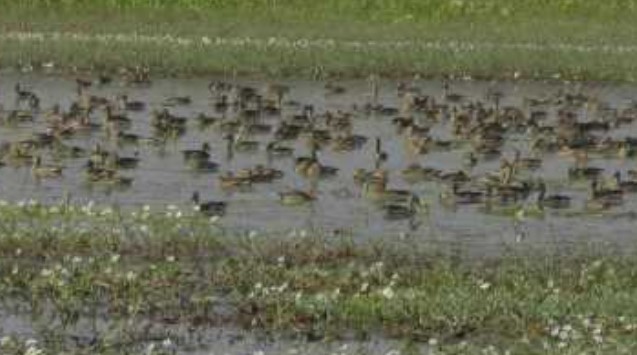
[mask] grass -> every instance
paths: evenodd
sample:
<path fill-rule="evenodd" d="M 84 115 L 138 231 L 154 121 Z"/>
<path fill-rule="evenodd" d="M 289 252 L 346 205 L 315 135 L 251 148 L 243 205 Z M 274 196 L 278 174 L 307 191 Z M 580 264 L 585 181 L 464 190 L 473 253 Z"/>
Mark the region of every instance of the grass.
<path fill-rule="evenodd" d="M 147 345 L 157 343 L 156 353 L 162 353 L 162 339 L 170 335 L 172 344 L 181 350 L 200 345 L 195 339 L 212 327 L 231 327 L 309 341 L 362 340 L 381 336 L 403 342 L 407 348 L 422 344 L 441 353 L 577 353 L 584 352 L 634 353 L 637 328 L 637 261 L 634 256 L 612 257 L 591 250 L 561 257 L 538 254 L 509 254 L 500 258 L 468 263 L 431 248 L 425 241 L 357 241 L 345 236 L 248 236 L 226 235 L 215 221 L 175 207 L 121 211 L 117 209 L 67 205 L 45 206 L 32 203 L 9 205 L 0 206 L 0 298 L 5 312 L 9 310 L 28 320 L 38 344 L 27 340 L 27 336 L 5 328 L 0 345 L 3 354 L 22 354 L 29 347 L 49 353 L 140 353 Z"/>
<path fill-rule="evenodd" d="M 0 66 L 25 66 L 53 62 L 61 68 L 114 69 L 121 66 L 147 65 L 164 74 L 231 74 L 236 72 L 254 75 L 321 77 L 328 76 L 362 76 L 376 71 L 387 76 L 402 77 L 417 73 L 425 75 L 470 75 L 476 77 L 515 77 L 544 78 L 558 76 L 571 79 L 635 80 L 637 52 L 633 31 L 637 0 L 614 0 L 603 5 L 582 0 L 540 1 L 487 0 L 477 1 L 356 0 L 347 2 L 330 0 L 310 4 L 296 0 L 244 1 L 106 1 L 97 5 L 80 0 L 11 2 L 0 0 L 0 22 L 4 35 L 0 40 Z M 163 38 L 152 42 L 96 38 L 102 34 L 119 34 L 130 37 L 133 33 Z M 17 33 L 46 33 L 44 41 L 6 35 Z M 90 37 L 81 41 L 73 37 L 74 32 L 86 34 Z M 230 40 L 218 44 L 217 38 Z M 63 33 L 53 39 L 52 33 Z"/>

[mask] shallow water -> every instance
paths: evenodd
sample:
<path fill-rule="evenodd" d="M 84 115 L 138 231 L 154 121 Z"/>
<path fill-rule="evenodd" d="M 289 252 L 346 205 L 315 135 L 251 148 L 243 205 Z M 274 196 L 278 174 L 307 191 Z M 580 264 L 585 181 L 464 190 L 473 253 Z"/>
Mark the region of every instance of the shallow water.
<path fill-rule="evenodd" d="M 547 214 L 545 218 L 516 221 L 511 217 L 484 214 L 477 207 L 465 206 L 452 210 L 439 206 L 438 197 L 443 185 L 435 182 L 409 184 L 400 176 L 400 170 L 413 163 L 451 171 L 463 168 L 461 149 L 415 156 L 409 153 L 391 123 L 392 116 L 356 114 L 353 132 L 370 137 L 363 149 L 339 154 L 328 149 L 320 152 L 320 162 L 340 168 L 338 177 L 318 182 L 318 200 L 307 206 L 296 207 L 282 206 L 279 202 L 278 192 L 291 188 L 309 189 L 310 183 L 294 172 L 294 159 L 275 159 L 268 163 L 264 144 L 272 139 L 270 134 L 251 137 L 264 143 L 258 153 L 237 153 L 228 161 L 222 133 L 212 128 L 200 131 L 193 117 L 200 112 L 213 114 L 207 85 L 213 78 L 200 79 L 156 79 L 150 87 L 128 87 L 117 84 L 89 89 L 92 94 L 113 98 L 117 94 L 128 94 L 131 100 L 141 100 L 148 103 L 147 111 L 128 114 L 134 121 L 131 132 L 150 137 L 150 111 L 161 106 L 166 97 L 178 95 L 192 97 L 192 105 L 171 108 L 171 113 L 191 118 L 186 135 L 162 148 L 143 145 L 118 148 L 121 156 L 131 156 L 138 151 L 141 162 L 137 169 L 124 171 L 123 175 L 135 178 L 132 187 L 122 190 L 88 186 L 82 173 L 87 158 L 65 159 L 59 162 L 65 166 L 63 178 L 37 181 L 32 177 L 29 166 L 16 168 L 8 166 L 0 168 L 0 197 L 6 200 L 34 199 L 45 202 L 59 202 L 69 191 L 74 201 L 129 206 L 174 204 L 190 207 L 189 199 L 194 190 L 200 191 L 203 200 L 228 200 L 229 208 L 221 223 L 230 230 L 275 233 L 302 229 L 352 233 L 360 238 L 410 236 L 435 244 L 457 244 L 486 251 L 524 237 L 524 242 L 537 246 L 567 246 L 587 241 L 596 242 L 602 241 L 617 245 L 632 241 L 637 196 L 626 195 L 625 204 L 601 215 L 572 217 Z M 390 187 L 411 189 L 430 205 L 429 213 L 421 213 L 412 221 L 387 221 L 379 208 L 360 196 L 360 188 L 353 181 L 352 174 L 355 168 L 373 169 L 374 136 L 380 136 L 389 158 L 384 165 L 390 172 Z M 593 94 L 614 107 L 625 108 L 637 95 L 637 87 L 590 84 L 458 81 L 451 84 L 453 91 L 465 95 L 471 100 L 483 100 L 487 91 L 494 88 L 503 92 L 502 105 L 521 106 L 525 97 L 541 98 L 553 95 L 560 90 Z M 12 89 L 17 81 L 39 94 L 43 110 L 59 102 L 65 110 L 75 98 L 75 78 L 67 77 L 2 73 L 0 77 L 0 102 L 7 109 L 13 108 L 15 97 Z M 370 101 L 367 81 L 340 82 L 347 90 L 343 95 L 327 95 L 322 82 L 285 81 L 292 89 L 284 100 L 315 105 L 317 113 L 339 110 L 351 111 L 353 105 L 361 106 Z M 582 210 L 587 194 L 587 186 L 567 184 L 567 171 L 573 160 L 555 155 L 545 155 L 542 167 L 532 175 L 543 178 L 549 183 L 549 193 L 566 193 L 574 198 L 573 211 Z M 217 177 L 222 172 L 250 167 L 256 164 L 268 164 L 285 172 L 284 178 L 269 184 L 256 184 L 248 191 L 228 193 L 219 187 Z M 203 141 L 211 143 L 213 160 L 221 165 L 218 173 L 194 173 L 188 170 L 182 158 L 181 150 L 201 147 Z M 15 141 L 46 129 L 46 123 L 39 117 L 36 123 L 0 127 L 0 141 Z M 616 170 L 634 169 L 635 161 L 591 158 L 590 165 L 604 167 L 608 176 Z M 524 135 L 509 136 L 503 154 L 512 159 L 515 147 L 525 156 L 529 154 L 529 139 Z M 380 91 L 380 103 L 397 108 L 396 82 L 383 81 Z M 90 150 L 96 141 L 106 142 L 102 131 L 91 135 L 78 135 L 67 142 Z M 441 82 L 420 80 L 416 84 L 423 94 L 440 97 L 442 93 Z M 498 169 L 499 159 L 479 163 L 471 172 L 472 177 Z M 637 136 L 636 123 L 608 133 L 614 137 Z M 432 131 L 436 138 L 451 138 L 449 125 L 439 124 Z M 306 156 L 310 153 L 306 144 L 300 140 L 294 143 L 295 156 Z M 240 83 L 263 88 L 264 82 L 256 80 L 236 80 Z M 283 115 L 300 112 L 298 106 L 286 105 Z M 52 159 L 48 152 L 42 158 L 49 163 Z M 276 124 L 277 118 L 268 118 L 265 122 Z M 97 122 L 103 113 L 99 112 L 93 116 Z M 532 194 L 529 203 L 536 199 Z"/>

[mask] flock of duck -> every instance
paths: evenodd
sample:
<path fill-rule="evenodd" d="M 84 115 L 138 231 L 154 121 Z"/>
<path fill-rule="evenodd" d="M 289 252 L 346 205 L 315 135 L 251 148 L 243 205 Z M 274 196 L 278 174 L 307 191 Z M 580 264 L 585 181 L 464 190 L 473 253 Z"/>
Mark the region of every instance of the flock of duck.
<path fill-rule="evenodd" d="M 37 89 L 15 83 L 14 92 L 0 93 L 3 102 L 14 102 L 13 107 L 0 108 L 0 124 L 7 128 L 41 122 L 46 128 L 26 139 L 8 140 L 0 146 L 0 166 L 30 166 L 34 179 L 59 179 L 65 174 L 64 159 L 82 159 L 86 183 L 123 187 L 135 183 L 126 170 L 136 169 L 141 158 L 139 154 L 123 155 L 118 149 L 107 146 L 160 147 L 182 138 L 188 130 L 217 132 L 195 149 L 181 150 L 183 167 L 201 173 L 212 173 L 219 189 L 241 192 L 259 184 L 268 184 L 291 172 L 307 182 L 306 188 L 277 191 L 279 203 L 291 206 L 310 204 L 321 198 L 320 181 L 328 179 L 351 179 L 359 189 L 352 195 L 377 206 L 388 219 L 412 219 L 432 203 L 412 188 L 396 188 L 392 182 L 398 179 L 410 186 L 434 182 L 443 187 L 438 202 L 444 206 L 478 205 L 489 211 L 525 204 L 539 211 L 555 209 L 573 210 L 572 196 L 556 189 L 540 172 L 546 157 L 558 156 L 570 162 L 567 175 L 562 177 L 561 186 L 585 183 L 589 190 L 583 209 L 601 211 L 621 205 L 629 194 L 637 193 L 637 170 L 612 171 L 590 164 L 590 158 L 630 159 L 637 156 L 637 137 L 614 138 L 614 134 L 637 120 L 637 103 L 615 108 L 595 95 L 563 91 L 540 98 L 525 98 L 520 106 L 502 105 L 504 92 L 490 88 L 480 99 L 455 93 L 450 82 L 444 80 L 437 95 L 424 94 L 414 82 L 399 83 L 395 89 L 396 106 L 380 103 L 380 77 L 373 75 L 367 79 L 368 91 L 364 104 L 354 104 L 347 110 L 319 110 L 313 103 L 291 100 L 294 87 L 273 83 L 259 87 L 215 80 L 208 85 L 209 110 L 191 117 L 175 114 L 177 108 L 193 105 L 191 96 L 166 97 L 158 107 L 130 98 L 136 86 L 150 87 L 152 83 L 147 72 L 139 71 L 126 78 L 128 93 L 107 97 L 96 95 L 94 89 L 114 85 L 112 77 L 76 78 L 72 102 L 66 108 L 59 104 L 44 108 Z M 395 156 L 385 148 L 388 138 L 355 132 L 357 121 L 371 118 L 396 130 L 391 140 L 411 155 L 420 157 L 418 162 L 406 164 L 396 172 L 386 168 Z M 211 141 L 223 139 L 225 159 L 233 159 L 235 154 L 264 154 L 263 163 L 233 171 L 221 171 Z M 367 153 L 374 166 L 361 167 L 359 162 L 347 162 L 356 168 L 351 176 L 344 176 L 342 167 L 325 164 L 325 156 L 356 150 Z M 430 153 L 461 151 L 463 165 L 451 170 L 439 169 L 422 163 Z M 199 190 L 192 193 L 192 202 L 201 213 L 221 217 L 232 200 L 201 201 Z M 133 113 L 148 115 L 152 134 L 134 134 L 130 128 L 140 124 L 130 117 Z M 101 138 L 90 147 L 73 145 L 72 137 L 87 135 Z M 529 142 L 528 149 L 507 149 L 507 142 L 522 134 Z M 326 96 L 338 96 L 347 93 L 347 88 L 329 82 L 323 89 Z M 275 160 L 291 160 L 294 168 L 286 172 L 272 167 Z M 499 168 L 486 172 L 477 172 L 476 165 L 496 161 Z M 57 164 L 42 157 L 56 157 Z M 300 141 L 306 148 L 303 153 L 298 147 Z"/>

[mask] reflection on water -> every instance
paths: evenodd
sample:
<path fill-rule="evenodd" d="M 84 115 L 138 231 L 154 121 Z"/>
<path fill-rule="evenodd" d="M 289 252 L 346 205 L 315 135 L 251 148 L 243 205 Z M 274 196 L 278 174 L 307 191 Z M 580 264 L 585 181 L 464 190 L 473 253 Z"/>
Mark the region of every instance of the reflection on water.
<path fill-rule="evenodd" d="M 547 182 L 549 193 L 566 194 L 572 198 L 571 207 L 565 212 L 548 211 L 542 220 L 510 211 L 501 215 L 484 213 L 484 206 L 442 207 L 439 201 L 441 191 L 450 189 L 448 185 L 435 180 L 410 184 L 401 176 L 401 170 L 414 163 L 448 172 L 464 169 L 474 178 L 499 171 L 500 159 L 482 159 L 471 169 L 466 164 L 470 143 L 467 139 L 455 139 L 450 118 L 455 105 L 461 113 L 466 103 L 480 101 L 490 108 L 493 100 L 485 97 L 490 92 L 502 92 L 500 107 L 516 106 L 525 114 L 530 112 L 524 98 L 556 98 L 560 92 L 583 93 L 595 98 L 573 109 L 580 121 L 599 120 L 608 112 L 604 105 L 614 109 L 625 109 L 637 95 L 637 87 L 590 84 L 452 82 L 449 90 L 466 96 L 465 101 L 451 105 L 432 122 L 425 112 L 409 112 L 420 124 L 430 126 L 429 136 L 441 140 L 457 140 L 452 146 L 433 150 L 425 154 L 414 154 L 405 144 L 405 134 L 399 135 L 392 121 L 399 113 L 386 114 L 360 109 L 374 99 L 366 80 L 338 83 L 346 90 L 342 93 L 328 92 L 323 82 L 291 81 L 283 82 L 291 88 L 284 98 L 283 117 L 301 113 L 305 104 L 312 104 L 318 117 L 329 111 L 352 112 L 352 132 L 369 138 L 360 149 L 344 152 L 323 148 L 317 153 L 321 163 L 339 168 L 338 176 L 316 181 L 317 199 L 309 204 L 288 207 L 279 203 L 279 192 L 291 189 L 309 190 L 313 184 L 295 172 L 295 158 L 268 158 L 265 146 L 274 139 L 272 133 L 252 134 L 248 139 L 262 142 L 259 151 L 252 153 L 235 151 L 229 160 L 225 135 L 217 124 L 205 129 L 199 126 L 195 117 L 200 113 L 232 120 L 237 115 L 235 111 L 218 112 L 211 106 L 210 79 L 159 79 L 145 87 L 130 87 L 114 84 L 88 89 L 92 95 L 114 98 L 117 94 L 127 94 L 130 100 L 139 100 L 148 104 L 145 110 L 126 113 L 133 121 L 128 132 L 152 137 L 151 110 L 162 108 L 166 97 L 189 96 L 193 103 L 170 107 L 170 113 L 188 118 L 186 134 L 163 145 L 145 143 L 117 146 L 100 131 L 65 138 L 65 143 L 91 150 L 97 141 L 106 149 L 117 150 L 121 156 L 136 156 L 141 159 L 138 167 L 121 173 L 134 179 L 129 189 L 112 189 L 88 184 L 83 173 L 88 157 L 66 158 L 57 161 L 64 169 L 62 178 L 36 181 L 28 164 L 17 168 L 8 164 L 0 169 L 0 197 L 9 200 L 35 199 L 46 202 L 60 201 L 69 192 L 74 201 L 86 201 L 127 206 L 175 204 L 189 206 L 193 191 L 199 191 L 203 200 L 220 200 L 229 202 L 222 224 L 231 229 L 275 232 L 296 229 L 316 229 L 328 232 L 349 232 L 365 237 L 409 235 L 420 236 L 434 242 L 450 241 L 485 247 L 522 238 L 538 245 L 603 240 L 611 242 L 625 241 L 632 238 L 637 196 L 626 195 L 622 205 L 600 214 L 582 215 L 588 195 L 588 183 L 573 183 L 568 180 L 568 169 L 573 166 L 573 158 L 554 153 L 543 154 L 541 168 L 522 175 L 531 182 L 541 177 Z M 426 212 L 420 211 L 411 219 L 386 220 L 383 209 L 361 196 L 361 188 L 352 177 L 356 169 L 373 169 L 375 164 L 374 137 L 379 137 L 388 158 L 381 166 L 389 171 L 388 187 L 410 190 L 429 206 Z M 0 99 L 6 115 L 15 105 L 14 85 L 19 82 L 39 95 L 43 111 L 59 103 L 64 110 L 77 98 L 75 78 L 6 74 L 0 75 Z M 284 177 L 269 183 L 254 184 L 249 188 L 230 191 L 221 188 L 217 177 L 225 172 L 252 167 L 261 164 L 284 171 Z M 184 162 L 181 150 L 199 148 L 204 141 L 211 145 L 211 159 L 220 165 L 217 173 L 199 173 L 191 171 Z M 0 129 L 0 140 L 14 142 L 47 129 L 43 115 L 37 115 L 35 121 L 3 125 Z M 505 133 L 502 155 L 511 161 L 516 149 L 524 156 L 531 155 L 532 136 L 523 129 Z M 598 155 L 590 154 L 587 164 L 603 168 L 607 179 L 617 170 L 625 173 L 634 168 L 634 160 L 619 158 L 617 154 Z M 400 108 L 405 100 L 397 95 L 397 82 L 382 81 L 378 91 L 378 102 L 386 107 Z M 443 86 L 440 81 L 420 81 L 408 84 L 418 87 L 422 96 L 428 95 L 442 102 Z M 635 124 L 627 123 L 607 132 L 595 132 L 596 136 L 620 139 L 636 134 Z M 537 108 L 548 114 L 542 125 L 556 125 L 558 113 L 566 104 L 551 103 Z M 310 156 L 311 151 L 305 138 L 283 143 L 294 148 L 294 157 Z M 277 115 L 264 115 L 257 121 L 277 127 L 282 119 Z M 264 82 L 239 79 L 235 84 L 263 88 Z M 521 204 L 534 205 L 538 193 L 534 189 Z M 41 154 L 45 162 L 55 161 L 52 151 L 44 150 Z M 97 123 L 104 114 L 100 109 L 91 115 Z M 324 118 L 317 120 L 316 127 L 324 128 Z"/>

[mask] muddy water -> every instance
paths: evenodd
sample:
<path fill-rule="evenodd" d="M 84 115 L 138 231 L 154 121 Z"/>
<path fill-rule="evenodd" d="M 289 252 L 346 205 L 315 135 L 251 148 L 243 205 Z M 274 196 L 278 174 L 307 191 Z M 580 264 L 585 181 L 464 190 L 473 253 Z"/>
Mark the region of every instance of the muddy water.
<path fill-rule="evenodd" d="M 125 93 L 132 99 L 148 102 L 147 111 L 128 114 L 134 122 L 130 132 L 150 137 L 150 109 L 160 108 L 165 97 L 186 95 L 192 98 L 192 105 L 171 108 L 171 113 L 192 118 L 185 136 L 160 148 L 146 145 L 118 147 L 121 156 L 131 156 L 137 152 L 141 160 L 139 168 L 122 173 L 134 178 L 132 187 L 122 190 L 88 186 L 82 173 L 87 158 L 65 159 L 59 162 L 65 166 L 63 178 L 37 181 L 32 177 L 29 166 L 17 168 L 7 166 L 0 168 L 0 197 L 6 200 L 34 199 L 46 202 L 59 201 L 69 191 L 76 202 L 94 201 L 98 203 L 128 206 L 177 204 L 190 208 L 189 198 L 194 190 L 200 191 L 202 198 L 229 201 L 228 213 L 220 220 L 224 227 L 235 231 L 286 232 L 301 229 L 350 232 L 362 238 L 412 236 L 436 244 L 457 243 L 486 250 L 521 238 L 534 245 L 568 245 L 590 241 L 627 242 L 635 236 L 633 211 L 637 208 L 637 196 L 626 195 L 625 204 L 601 215 L 583 215 L 571 216 L 547 213 L 544 219 L 527 218 L 516 223 L 511 216 L 499 216 L 482 213 L 478 207 L 443 208 L 437 200 L 443 185 L 435 182 L 409 184 L 400 176 L 400 170 L 413 163 L 451 171 L 463 168 L 463 149 L 417 155 L 410 154 L 391 123 L 391 116 L 357 114 L 354 120 L 354 132 L 371 138 L 361 150 L 339 153 L 326 149 L 320 153 L 320 162 L 340 168 L 338 177 L 320 181 L 318 185 L 318 200 L 307 206 L 296 207 L 282 206 L 277 193 L 292 188 L 308 189 L 310 184 L 294 172 L 294 159 L 275 159 L 269 162 L 264 144 L 271 140 L 271 135 L 258 135 L 250 138 L 264 142 L 258 153 L 235 153 L 233 159 L 228 159 L 222 133 L 212 128 L 200 130 L 194 118 L 199 112 L 213 114 L 207 85 L 212 78 L 183 80 L 156 79 L 150 87 L 127 87 L 117 84 L 90 89 L 92 94 L 109 97 Z M 360 188 L 353 181 L 352 174 L 355 168 L 374 168 L 373 139 L 380 136 L 390 159 L 384 165 L 390 172 L 390 187 L 411 189 L 430 205 L 429 212 L 420 214 L 412 221 L 387 221 L 378 207 L 360 197 Z M 496 89 L 505 93 L 501 104 L 521 106 L 525 97 L 541 98 L 553 95 L 561 90 L 594 94 L 614 107 L 625 108 L 637 95 L 637 87 L 591 84 L 486 82 L 462 81 L 451 83 L 453 91 L 465 95 L 471 100 L 483 100 L 488 89 Z M 7 109 L 13 108 L 15 97 L 13 91 L 14 84 L 20 82 L 40 95 L 42 108 L 46 109 L 57 103 L 66 109 L 75 97 L 75 78 L 4 73 L 0 77 L 0 103 Z M 292 90 L 285 100 L 314 105 L 318 113 L 337 110 L 351 111 L 353 105 L 360 106 L 370 101 L 367 81 L 341 82 L 347 91 L 339 96 L 326 94 L 323 82 L 287 81 Z M 549 193 L 565 193 L 575 199 L 571 211 L 582 211 L 587 195 L 587 186 L 568 184 L 567 171 L 573 161 L 557 155 L 546 155 L 541 168 L 532 174 L 536 177 L 543 177 L 549 185 Z M 254 185 L 249 191 L 228 193 L 219 187 L 217 178 L 220 173 L 250 167 L 256 164 L 268 164 L 285 172 L 284 178 L 269 184 Z M 212 145 L 212 160 L 220 164 L 219 174 L 195 173 L 187 169 L 180 150 L 199 148 L 204 141 Z M 40 117 L 36 122 L 0 127 L 0 141 L 13 141 L 46 130 L 45 124 Z M 635 161 L 591 158 L 590 165 L 605 167 L 608 177 L 616 170 L 624 171 L 635 168 Z M 520 149 L 526 157 L 529 153 L 529 138 L 522 134 L 508 138 L 503 154 L 512 159 L 514 149 Z M 379 100 L 385 105 L 397 107 L 396 82 L 382 81 Z M 93 134 L 73 137 L 68 143 L 90 149 L 98 141 L 105 141 L 103 131 Z M 416 83 L 422 93 L 438 97 L 442 95 L 441 82 L 424 80 Z M 472 176 L 498 170 L 499 160 L 481 162 L 471 171 Z M 637 123 L 608 134 L 614 137 L 637 136 Z M 433 135 L 440 139 L 451 138 L 449 125 L 434 126 Z M 300 140 L 293 144 L 296 156 L 309 156 L 308 145 Z M 264 83 L 256 80 L 237 80 L 241 84 L 262 88 Z M 298 106 L 286 105 L 283 115 L 300 112 Z M 44 161 L 52 161 L 51 157 L 45 154 Z M 99 111 L 95 116 L 97 122 L 102 115 Z M 269 123 L 276 124 L 276 119 L 267 119 Z M 534 193 L 527 203 L 535 201 Z"/>

